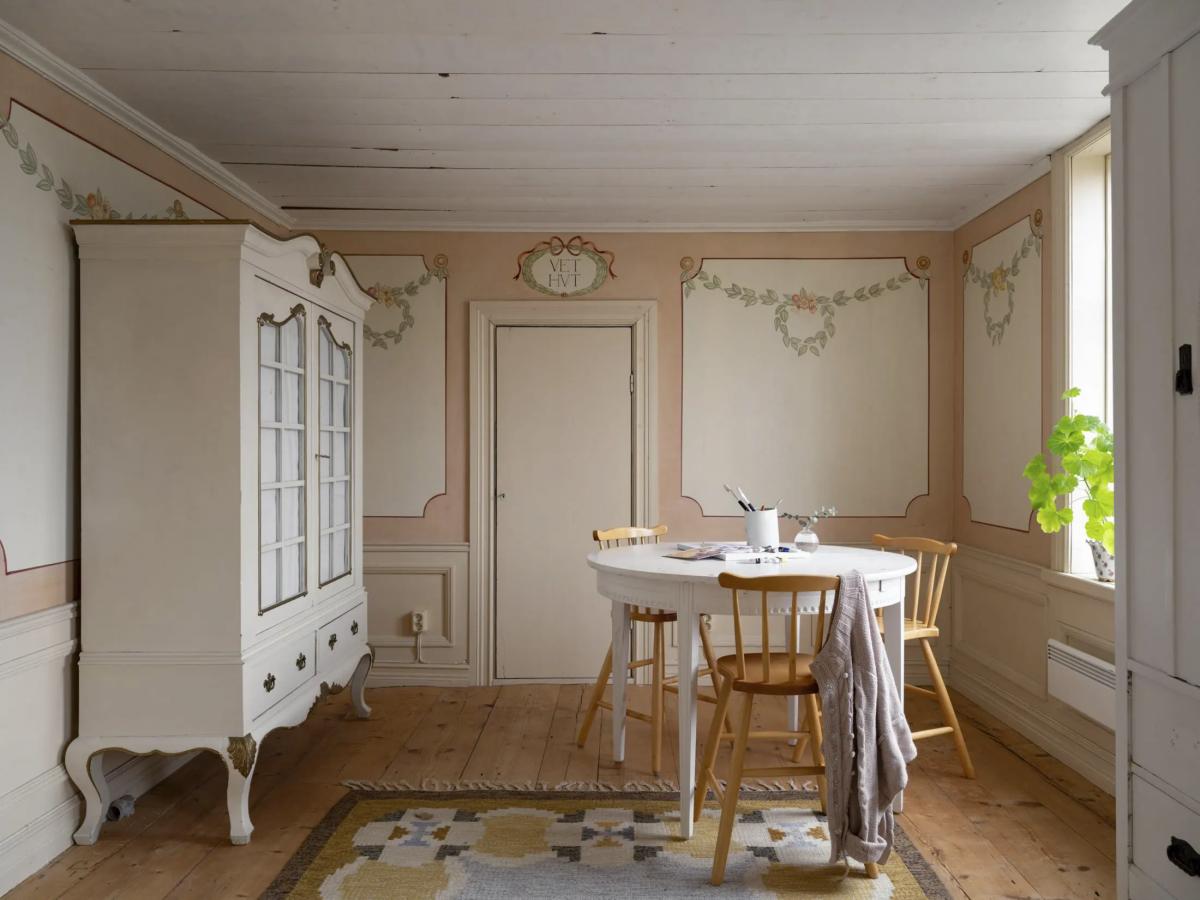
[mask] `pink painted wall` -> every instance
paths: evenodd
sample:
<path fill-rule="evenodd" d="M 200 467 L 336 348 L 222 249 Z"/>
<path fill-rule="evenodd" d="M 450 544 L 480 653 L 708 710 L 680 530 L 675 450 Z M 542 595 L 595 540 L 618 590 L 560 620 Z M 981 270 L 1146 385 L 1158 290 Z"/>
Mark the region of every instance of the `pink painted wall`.
<path fill-rule="evenodd" d="M 930 257 L 929 440 L 930 462 L 929 495 L 913 500 L 904 519 L 844 519 L 822 522 L 819 532 L 826 541 L 868 540 L 875 531 L 951 538 L 955 489 L 953 456 L 955 313 L 953 238 L 951 232 L 857 232 L 853 233 L 811 233 L 587 234 L 600 248 L 614 252 L 617 276 L 586 298 L 658 301 L 658 368 L 659 516 L 675 535 L 698 539 L 738 538 L 743 533 L 740 517 L 703 517 L 696 502 L 681 496 L 681 358 L 682 342 L 680 258 L 757 257 L 905 257 L 911 270 L 920 255 Z M 547 300 L 513 277 L 518 254 L 550 236 L 546 233 L 326 232 L 318 236 L 345 254 L 420 254 L 428 261 L 441 252 L 449 256 L 447 288 L 447 440 L 446 493 L 428 504 L 423 518 L 369 518 L 364 525 L 366 543 L 466 542 L 468 526 L 468 303 L 474 300 Z M 863 440 L 877 439 L 864 430 Z"/>

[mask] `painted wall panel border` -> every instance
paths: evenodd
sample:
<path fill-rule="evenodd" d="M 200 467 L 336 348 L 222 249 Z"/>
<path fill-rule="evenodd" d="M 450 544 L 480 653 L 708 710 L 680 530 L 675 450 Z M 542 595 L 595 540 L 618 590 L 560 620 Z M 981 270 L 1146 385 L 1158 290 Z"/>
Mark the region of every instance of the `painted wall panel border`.
<path fill-rule="evenodd" d="M 929 496 L 931 488 L 931 397 L 932 309 L 929 287 L 931 259 L 923 254 L 911 266 L 904 257 L 782 257 L 681 259 L 681 438 L 680 495 L 696 504 L 702 517 L 738 519 L 741 514 L 720 485 L 757 478 L 755 494 L 771 494 L 757 502 L 771 502 L 783 492 L 785 510 L 807 512 L 817 505 L 836 505 L 843 519 L 906 518 L 914 501 Z M 908 450 L 911 458 L 899 471 L 882 472 L 878 466 L 845 464 L 856 443 L 867 451 L 883 432 L 893 447 Z M 799 486 L 806 477 L 825 485 L 838 473 L 847 478 L 840 491 Z M 865 508 L 888 490 L 899 490 L 883 510 Z M 880 484 L 864 488 L 862 472 L 879 471 Z M 896 397 L 881 397 L 881 385 L 895 385 Z M 764 383 L 762 368 L 772 361 L 776 364 Z M 841 367 L 837 374 L 826 377 L 821 368 Z M 796 467 L 808 467 L 813 474 L 801 476 Z M 767 446 L 769 459 L 744 457 L 760 455 Z M 897 463 L 900 454 L 890 453 L 887 461 Z M 878 368 L 875 378 L 862 370 Z"/>
<path fill-rule="evenodd" d="M 447 327 L 448 255 L 437 253 L 429 266 L 423 255 L 361 254 L 344 256 L 361 287 L 375 300 L 364 321 L 364 505 L 365 517 L 423 519 L 431 503 L 446 493 L 448 441 L 447 430 Z"/>
<path fill-rule="evenodd" d="M 476 683 L 474 667 L 478 655 L 469 589 L 470 547 L 464 543 L 416 545 L 374 544 L 364 545 L 364 580 L 371 597 L 368 641 L 375 650 L 375 663 L 369 679 L 369 686 L 440 684 L 468 685 Z M 419 609 L 431 614 L 431 627 L 422 636 L 420 661 L 411 627 L 410 613 Z"/>
<path fill-rule="evenodd" d="M 1039 450 L 1041 439 L 1043 324 L 1042 209 L 1038 209 L 963 252 L 963 495 L 970 508 L 972 521 L 1019 531 L 1029 531 L 1031 517 L 1022 471 L 1027 460 Z"/>
<path fill-rule="evenodd" d="M 0 356 L 11 375 L 0 389 L 0 420 L 18 425 L 12 433 L 20 438 L 4 443 L 0 493 L 7 498 L 0 510 L 0 537 L 4 542 L 6 581 L 10 574 L 71 561 L 77 556 L 77 441 L 74 410 L 77 406 L 76 333 L 77 295 L 74 241 L 65 223 L 74 218 L 139 218 L 178 219 L 217 216 L 214 211 L 18 102 L 11 100 L 0 120 L 0 190 L 8 200 L 7 215 L 0 222 L 0 245 L 6 258 L 5 327 L 0 332 Z M 17 586 L 5 583 L 5 594 Z"/>
<path fill-rule="evenodd" d="M 1023 410 L 1040 422 L 1037 439 L 1025 457 L 1013 456 L 1016 473 L 1010 473 L 1009 501 L 1015 506 L 1026 501 L 1027 487 L 1020 473 L 1029 457 L 1036 453 L 1051 424 L 1052 365 L 1051 352 L 1052 271 L 1061 248 L 1055 244 L 1052 218 L 1051 175 L 1046 175 L 1009 197 L 954 232 L 955 350 L 955 477 L 958 483 L 954 512 L 954 532 L 956 541 L 1043 567 L 1051 565 L 1052 539 L 1033 524 L 1027 502 L 1020 522 L 1011 527 L 987 522 L 964 479 L 966 468 L 966 352 L 964 337 L 967 324 L 966 277 L 967 264 L 976 257 L 974 248 L 1007 229 L 1033 219 L 1037 210 L 1043 210 L 1041 260 L 1040 381 L 1030 387 Z"/>

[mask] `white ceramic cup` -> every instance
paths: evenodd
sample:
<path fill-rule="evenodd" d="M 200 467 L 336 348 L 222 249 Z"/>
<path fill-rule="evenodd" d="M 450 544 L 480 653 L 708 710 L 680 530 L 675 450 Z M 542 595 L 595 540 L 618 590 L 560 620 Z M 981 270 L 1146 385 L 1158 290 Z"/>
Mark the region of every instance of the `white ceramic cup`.
<path fill-rule="evenodd" d="M 767 510 L 754 510 L 745 512 L 745 528 L 747 544 L 753 547 L 779 547 L 779 528 L 778 511 L 774 509 Z"/>

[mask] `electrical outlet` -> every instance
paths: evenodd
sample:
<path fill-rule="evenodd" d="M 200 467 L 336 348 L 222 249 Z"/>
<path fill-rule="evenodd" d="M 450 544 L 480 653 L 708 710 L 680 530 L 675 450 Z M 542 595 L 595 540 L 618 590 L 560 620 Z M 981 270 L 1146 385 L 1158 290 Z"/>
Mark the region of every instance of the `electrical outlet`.
<path fill-rule="evenodd" d="M 411 626 L 414 634 L 419 634 L 425 632 L 427 614 L 423 611 L 415 611 L 411 613 Z"/>

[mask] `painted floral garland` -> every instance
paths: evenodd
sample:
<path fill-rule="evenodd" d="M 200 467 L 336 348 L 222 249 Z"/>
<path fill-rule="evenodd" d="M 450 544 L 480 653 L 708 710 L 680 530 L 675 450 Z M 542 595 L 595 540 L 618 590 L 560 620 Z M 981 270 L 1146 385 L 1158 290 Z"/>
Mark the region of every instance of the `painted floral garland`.
<path fill-rule="evenodd" d="M 982 270 L 971 261 L 963 277 L 970 283 L 983 288 L 983 313 L 986 333 L 994 346 L 1001 344 L 1015 311 L 1015 278 L 1020 272 L 1020 263 L 1034 250 L 1040 258 L 1042 239 L 1036 232 L 1025 238 L 1007 266 L 1002 262 L 995 268 L 989 271 Z M 1002 295 L 1006 296 L 1007 304 L 1004 314 L 997 320 L 992 314 L 992 301 Z"/>
<path fill-rule="evenodd" d="M 809 355 L 818 357 L 836 333 L 835 316 L 837 308 L 848 305 L 851 301 L 864 302 L 901 289 L 908 282 L 916 280 L 923 284 L 928 280 L 926 275 L 914 275 L 906 271 L 879 282 L 859 287 L 852 291 L 839 290 L 831 296 L 817 295 L 802 287 L 794 292 L 781 293 L 771 289 L 762 292 L 734 283 L 726 287 L 719 277 L 701 270 L 683 282 L 685 296 L 690 296 L 698 283 L 707 290 L 722 290 L 730 299 L 741 301 L 746 308 L 757 305 L 775 309 L 774 330 L 780 334 L 783 345 L 800 356 Z M 803 338 L 791 335 L 788 322 L 793 312 L 821 316 L 822 328 Z"/>
<path fill-rule="evenodd" d="M 375 304 L 399 309 L 402 317 L 398 327 L 382 331 L 377 331 L 364 323 L 362 333 L 371 346 L 386 349 L 401 342 L 405 332 L 414 327 L 415 321 L 409 299 L 434 280 L 444 281 L 448 274 L 446 266 L 436 266 L 418 277 L 401 286 L 392 286 L 377 282 L 363 290 L 372 297 Z"/>
<path fill-rule="evenodd" d="M 21 171 L 30 176 L 41 175 L 35 186 L 40 190 L 54 193 L 63 207 L 81 217 L 97 220 L 136 218 L 132 212 L 122 215 L 114 209 L 99 189 L 86 195 L 74 192 L 65 178 L 56 178 L 46 163 L 40 163 L 35 150 L 28 141 L 22 149 L 16 128 L 6 116 L 0 113 L 0 130 L 10 147 L 18 152 Z M 136 217 L 143 219 L 163 219 L 184 220 L 188 218 L 180 199 L 176 199 L 172 205 L 163 211 Z"/>

